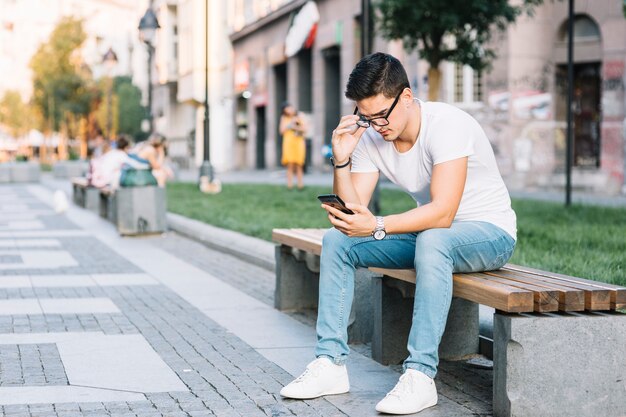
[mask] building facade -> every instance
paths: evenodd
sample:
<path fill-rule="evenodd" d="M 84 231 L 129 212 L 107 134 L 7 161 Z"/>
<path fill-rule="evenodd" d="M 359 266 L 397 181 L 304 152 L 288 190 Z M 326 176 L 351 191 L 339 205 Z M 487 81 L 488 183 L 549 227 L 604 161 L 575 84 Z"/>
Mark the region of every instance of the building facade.
<path fill-rule="evenodd" d="M 161 27 L 157 34 L 155 64 L 153 113 L 155 117 L 155 128 L 169 139 L 169 156 L 183 168 L 194 168 L 202 164 L 204 153 L 204 135 L 205 101 L 208 91 L 210 159 L 217 172 L 233 169 L 231 146 L 233 142 L 232 119 L 232 53 L 226 27 L 226 4 L 217 0 L 156 0 L 153 5 Z M 204 80 L 208 70 L 208 85 Z M 206 60 L 208 53 L 208 67 Z"/>
<path fill-rule="evenodd" d="M 280 1 L 238 0 L 230 3 L 229 24 L 234 54 L 234 156 L 236 168 L 271 168 L 280 166 L 281 144 L 277 126 L 281 102 L 288 100 L 310 117 L 309 147 L 311 164 L 319 168 L 327 166 L 322 150 L 342 114 L 352 113 L 353 104 L 344 98 L 343 92 L 348 75 L 361 55 L 363 1 L 320 0 L 315 2 L 319 15 L 313 45 L 288 58 L 285 52 L 286 40 L 292 23 L 307 0 Z M 522 16 L 503 33 L 495 33 L 493 43 L 498 55 L 490 71 L 480 74 L 468 67 L 452 63 L 442 64 L 441 100 L 457 105 L 477 117 L 492 140 L 502 173 L 511 188 L 560 188 L 564 184 L 565 151 L 567 2 L 547 2 L 531 16 Z M 600 0 L 592 2 L 577 2 L 575 23 L 575 98 L 574 103 L 575 135 L 573 187 L 613 194 L 624 188 L 624 64 L 626 57 L 626 23 L 619 0 Z M 387 42 L 373 35 L 371 50 L 390 52 L 404 62 L 414 94 L 425 100 L 428 90 L 427 64 L 417 58 L 417 53 L 406 53 L 398 42 Z"/>
<path fill-rule="evenodd" d="M 565 183 L 567 88 L 567 2 L 547 2 L 531 17 L 523 16 L 496 40 L 498 57 L 492 70 L 483 77 L 484 89 L 484 109 L 478 112 L 489 129 L 497 150 L 500 168 L 506 175 L 510 185 L 517 188 L 561 188 Z M 626 191 L 624 187 L 625 158 L 624 119 L 624 64 L 626 60 L 626 21 L 622 9 L 622 2 L 617 0 L 597 0 L 575 2 L 574 33 L 574 95 L 572 104 L 574 138 L 572 187 L 610 194 Z"/>

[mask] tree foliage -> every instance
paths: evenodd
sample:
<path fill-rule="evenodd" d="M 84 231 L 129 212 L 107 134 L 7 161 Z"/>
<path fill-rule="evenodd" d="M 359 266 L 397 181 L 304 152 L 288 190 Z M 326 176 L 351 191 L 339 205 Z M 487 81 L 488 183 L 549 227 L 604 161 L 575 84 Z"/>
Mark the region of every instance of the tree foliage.
<path fill-rule="evenodd" d="M 470 66 L 478 71 L 488 68 L 496 53 L 486 45 L 496 29 L 502 31 L 519 16 L 524 13 L 532 14 L 533 8 L 541 4 L 544 0 L 522 0 L 517 3 L 506 0 L 379 0 L 376 4 L 379 11 L 378 24 L 382 34 L 387 39 L 401 39 L 406 49 L 410 51 L 419 48 L 420 57 L 428 62 L 432 69 L 437 69 L 442 60 Z"/>
<path fill-rule="evenodd" d="M 28 132 L 32 122 L 32 116 L 29 108 L 27 104 L 23 102 L 22 98 L 19 92 L 11 90 L 7 90 L 0 101 L 0 123 L 6 126 L 9 132 L 13 137 L 18 137 Z"/>
<path fill-rule="evenodd" d="M 112 79 L 102 79 L 98 81 L 99 99 L 96 112 L 96 120 L 99 127 L 107 134 L 109 112 L 111 112 L 111 131 L 112 136 L 123 133 L 131 136 L 136 140 L 143 139 L 144 134 L 141 130 L 141 123 L 145 116 L 145 109 L 141 104 L 141 90 L 133 84 L 131 78 L 127 76 L 119 76 Z M 111 94 L 110 101 L 111 108 L 109 108 L 109 94 Z"/>
<path fill-rule="evenodd" d="M 69 120 L 84 116 L 90 112 L 95 93 L 91 84 L 91 75 L 89 69 L 85 67 L 79 53 L 79 49 L 86 38 L 82 21 L 71 17 L 66 17 L 61 19 L 53 31 L 48 41 L 40 46 L 30 61 L 30 66 L 33 72 L 33 103 L 40 111 L 47 123 L 46 129 L 57 131 L 62 127 L 69 128 Z"/>
<path fill-rule="evenodd" d="M 130 77 L 117 77 L 115 80 L 115 90 L 118 101 L 118 114 L 124 116 L 119 118 L 119 126 L 118 131 L 133 136 L 135 140 L 139 140 L 145 136 L 141 129 L 141 125 L 142 121 L 145 117 L 146 110 L 141 103 L 141 91 L 137 86 L 133 85 Z"/>

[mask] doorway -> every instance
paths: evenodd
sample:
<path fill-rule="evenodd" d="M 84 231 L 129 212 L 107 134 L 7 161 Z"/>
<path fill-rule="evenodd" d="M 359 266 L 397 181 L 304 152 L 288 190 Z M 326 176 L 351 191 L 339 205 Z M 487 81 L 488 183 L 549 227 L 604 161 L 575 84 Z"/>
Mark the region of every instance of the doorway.
<path fill-rule="evenodd" d="M 333 131 L 337 125 L 341 115 L 341 97 L 340 95 L 342 90 L 340 80 L 340 52 L 339 47 L 335 46 L 322 50 L 324 61 L 324 77 L 325 81 L 324 90 L 324 95 L 325 99 L 324 106 L 324 140 L 325 144 L 330 144 Z"/>
<path fill-rule="evenodd" d="M 273 70 L 275 79 L 274 96 L 276 100 L 275 113 L 276 128 L 275 132 L 276 142 L 276 166 L 280 167 L 282 158 L 282 136 L 279 131 L 279 124 L 281 113 L 282 104 L 287 100 L 287 67 L 286 63 L 275 65 Z"/>
<path fill-rule="evenodd" d="M 256 107 L 255 118 L 256 116 L 256 169 L 266 169 L 265 156 L 265 149 L 266 127 L 266 106 Z"/>
<path fill-rule="evenodd" d="M 574 153 L 573 162 L 574 166 L 581 167 L 597 168 L 600 166 L 601 124 L 601 65 L 599 61 L 591 63 L 574 64 L 574 94 L 572 106 L 573 116 Z M 558 121 L 565 121 L 567 116 L 567 65 L 558 65 L 556 71 L 556 84 L 557 88 L 556 117 Z"/>

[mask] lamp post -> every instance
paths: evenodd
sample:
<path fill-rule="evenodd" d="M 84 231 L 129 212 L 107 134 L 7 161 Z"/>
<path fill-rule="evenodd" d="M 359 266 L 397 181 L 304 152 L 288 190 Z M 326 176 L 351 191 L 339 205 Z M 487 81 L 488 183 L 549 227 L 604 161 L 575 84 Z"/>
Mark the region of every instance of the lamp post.
<path fill-rule="evenodd" d="M 112 138 L 112 101 L 113 79 L 112 74 L 114 67 L 117 65 L 118 61 L 116 54 L 110 47 L 103 57 L 103 62 L 106 68 L 109 79 L 108 83 L 107 100 L 107 125 L 106 123 L 107 131 L 107 139 L 110 141 Z"/>
<path fill-rule="evenodd" d="M 160 28 L 157 18 L 151 7 L 152 5 L 152 0 L 150 5 L 141 19 L 138 28 L 140 32 L 140 39 L 147 45 L 148 53 L 148 111 L 149 131 L 150 135 L 154 130 L 152 108 L 152 61 L 154 50 L 154 43 L 156 34 L 156 30 Z"/>
<path fill-rule="evenodd" d="M 210 160 L 210 145 L 209 112 L 208 59 L 208 38 L 209 34 L 208 21 L 209 1 L 205 0 L 205 34 L 204 38 L 205 44 L 205 61 L 204 70 L 205 86 L 203 132 L 203 161 L 200 168 L 199 179 L 199 185 L 201 189 L 206 182 L 210 184 L 214 183 L 214 175 L 212 166 Z"/>

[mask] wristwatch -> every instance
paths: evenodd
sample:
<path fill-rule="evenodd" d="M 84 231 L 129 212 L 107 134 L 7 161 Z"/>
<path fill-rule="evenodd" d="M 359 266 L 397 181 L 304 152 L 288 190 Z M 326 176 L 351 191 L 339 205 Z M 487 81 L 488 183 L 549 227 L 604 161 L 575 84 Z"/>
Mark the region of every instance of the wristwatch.
<path fill-rule="evenodd" d="M 376 216 L 376 226 L 373 232 L 372 233 L 372 237 L 376 240 L 383 240 L 386 236 L 387 233 L 385 229 L 384 222 L 384 218 L 381 216 Z"/>

